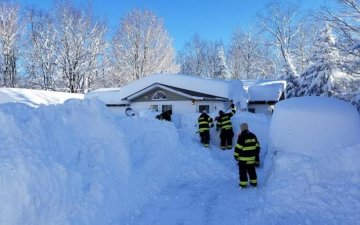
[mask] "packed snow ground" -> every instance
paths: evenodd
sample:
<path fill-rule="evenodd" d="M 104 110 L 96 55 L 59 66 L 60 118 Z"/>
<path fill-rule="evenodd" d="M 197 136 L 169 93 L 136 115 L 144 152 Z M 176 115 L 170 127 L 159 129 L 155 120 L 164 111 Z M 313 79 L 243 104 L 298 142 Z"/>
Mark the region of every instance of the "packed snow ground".
<path fill-rule="evenodd" d="M 316 224 L 357 224 L 360 219 L 360 139 L 360 117 L 353 107 L 338 100 L 310 97 L 284 101 L 279 103 L 272 118 L 261 115 L 239 112 L 232 118 L 236 134 L 240 123 L 248 121 L 250 129 L 257 134 L 261 144 L 262 167 L 258 169 L 259 188 L 238 189 L 238 170 L 231 151 L 220 151 L 218 134 L 213 130 L 210 150 L 199 145 L 199 139 L 195 126 L 198 114 L 184 116 L 174 115 L 173 122 L 156 121 L 152 113 L 146 112 L 134 117 L 114 117 L 102 103 L 97 101 L 69 100 L 59 105 L 41 105 L 36 108 L 17 103 L 0 104 L 0 137 L 2 141 L 0 148 L 0 173 L 1 177 L 0 192 L 0 224 L 31 224 L 35 225 L 62 224 L 107 224 L 167 224 Z"/>

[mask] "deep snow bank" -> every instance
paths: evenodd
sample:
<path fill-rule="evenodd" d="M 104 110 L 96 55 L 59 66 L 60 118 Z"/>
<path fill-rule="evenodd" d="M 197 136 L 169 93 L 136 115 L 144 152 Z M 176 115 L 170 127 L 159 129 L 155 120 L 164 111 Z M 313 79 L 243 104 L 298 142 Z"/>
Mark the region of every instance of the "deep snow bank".
<path fill-rule="evenodd" d="M 356 224 L 360 219 L 360 215 L 356 212 L 360 210 L 360 165 L 360 118 L 355 108 L 348 103 L 336 99 L 321 97 L 304 97 L 290 99 L 277 103 L 270 127 L 270 151 L 273 158 L 272 163 L 272 169 L 267 181 L 265 192 L 266 198 L 277 200 L 265 205 L 269 212 L 262 220 L 278 224 L 286 224 L 290 221 L 294 224 Z"/>
<path fill-rule="evenodd" d="M 221 163 L 213 159 L 209 153 L 205 155 L 197 142 L 183 146 L 179 139 L 179 133 L 174 123 L 159 121 L 152 118 L 133 117 L 115 118 L 102 102 L 93 101 L 70 100 L 62 105 L 41 106 L 33 108 L 23 104 L 9 103 L 0 106 L 0 138 L 0 173 L 1 177 L 0 194 L 0 224 L 27 224 L 32 225 L 65 224 L 124 224 L 142 210 L 143 205 L 155 199 L 167 186 L 184 183 L 191 184 L 195 180 L 211 178 L 215 176 L 226 176 L 228 172 L 225 167 L 221 169 Z"/>
<path fill-rule="evenodd" d="M 0 171 L 1 177 L 0 196 L 2 203 L 0 207 L 0 224 L 108 224 L 117 214 L 116 205 L 122 200 L 119 192 L 128 177 L 127 148 L 124 144 L 123 135 L 117 128 L 113 118 L 101 104 L 75 100 L 64 105 L 54 106 L 42 106 L 38 108 L 32 108 L 26 105 L 9 103 L 0 107 L 0 138 L 2 142 L 0 149 Z"/>
<path fill-rule="evenodd" d="M 360 118 L 359 114 L 351 104 L 334 98 L 316 97 L 303 97 L 299 98 L 293 98 L 280 102 L 276 104 L 275 112 L 272 118 L 270 130 L 270 141 L 277 150 L 283 150 L 305 154 L 314 154 L 314 147 L 320 149 L 335 147 L 339 148 L 344 147 L 348 147 L 359 143 L 360 139 Z"/>
<path fill-rule="evenodd" d="M 15 88 L 0 88 L 0 104 L 5 103 L 11 102 L 22 103 L 32 106 L 36 107 L 42 104 L 46 105 L 51 104 L 60 104 L 64 103 L 67 99 L 83 99 L 85 95 L 81 94 L 77 94 L 60 92 L 40 90 L 27 89 Z"/>
<path fill-rule="evenodd" d="M 168 184 L 177 177 L 178 172 L 175 168 L 182 162 L 176 129 L 172 123 L 163 123 L 159 121 L 136 118 L 116 119 L 102 103 L 94 101 L 71 100 L 62 105 L 42 106 L 35 108 L 22 104 L 9 103 L 0 106 L 0 126 L 5 129 L 0 129 L 0 138 L 3 142 L 0 146 L 0 172 L 1 176 L 0 197 L 2 201 L 0 205 L 0 224 L 63 224 L 111 224 L 126 215 L 137 210 L 145 203 L 151 199 Z"/>

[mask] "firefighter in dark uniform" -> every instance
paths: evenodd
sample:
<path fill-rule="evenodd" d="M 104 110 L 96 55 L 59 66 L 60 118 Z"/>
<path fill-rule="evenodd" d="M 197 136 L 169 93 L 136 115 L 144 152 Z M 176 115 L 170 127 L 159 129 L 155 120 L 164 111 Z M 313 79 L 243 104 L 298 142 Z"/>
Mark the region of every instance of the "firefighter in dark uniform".
<path fill-rule="evenodd" d="M 207 113 L 206 111 L 203 111 L 201 115 L 199 116 L 198 121 L 198 127 L 199 127 L 198 131 L 200 135 L 201 141 L 204 147 L 209 147 L 210 139 L 210 127 L 214 127 L 213 120 Z"/>
<path fill-rule="evenodd" d="M 172 110 L 169 110 L 165 111 L 160 114 L 156 116 L 156 119 L 162 120 L 171 121 Z"/>
<path fill-rule="evenodd" d="M 258 155 L 260 151 L 260 146 L 258 141 L 256 135 L 248 130 L 248 124 L 244 123 L 240 125 L 241 132 L 238 136 L 237 143 L 234 150 L 234 158 L 238 161 L 239 171 L 239 177 L 240 181 L 239 186 L 243 188 L 247 187 L 248 181 L 248 175 L 250 180 L 250 185 L 257 187 L 257 178 L 255 166 L 256 159 L 256 155 Z"/>
<path fill-rule="evenodd" d="M 221 110 L 219 111 L 219 115 L 216 120 L 217 120 L 216 129 L 221 131 L 220 135 L 221 143 L 220 145 L 221 149 L 225 150 L 226 149 L 232 149 L 232 141 L 234 134 L 231 121 L 231 117 L 236 113 L 235 105 L 233 104 L 231 104 L 231 112 L 229 113 L 225 113 Z"/>

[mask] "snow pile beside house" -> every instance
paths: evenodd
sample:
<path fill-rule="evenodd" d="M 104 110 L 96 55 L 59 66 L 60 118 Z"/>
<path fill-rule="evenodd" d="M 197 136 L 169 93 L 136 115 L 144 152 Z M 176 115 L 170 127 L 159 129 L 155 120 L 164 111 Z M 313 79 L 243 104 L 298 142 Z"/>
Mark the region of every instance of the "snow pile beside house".
<path fill-rule="evenodd" d="M 59 92 L 39 90 L 32 90 L 16 88 L 0 88 L 0 104 L 10 102 L 23 103 L 34 107 L 38 106 L 42 104 L 48 105 L 49 104 L 60 104 L 64 102 L 69 99 L 84 99 L 84 94 L 78 94 Z"/>
<path fill-rule="evenodd" d="M 340 143 L 344 146 L 335 146 L 339 148 L 351 146 L 359 142 L 360 132 L 360 121 L 359 114 L 354 107 L 350 104 L 341 100 L 323 97 L 303 97 L 299 98 L 293 98 L 283 101 L 277 103 L 275 107 L 275 112 L 272 118 L 272 124 L 270 132 L 270 136 L 275 148 L 303 154 L 314 154 L 314 147 L 322 149 L 327 148 L 331 148 Z"/>
<path fill-rule="evenodd" d="M 354 214 L 353 209 L 360 209 L 360 138 L 360 116 L 353 106 L 340 100 L 322 97 L 304 97 L 300 98 L 294 98 L 277 103 L 270 127 L 270 151 L 273 156 L 272 173 L 267 182 L 266 197 L 270 199 L 276 199 L 276 201 L 270 204 L 272 217 L 276 217 L 279 225 L 294 218 L 295 214 L 304 216 L 304 218 L 293 222 L 293 224 L 311 221 L 312 224 L 320 224 L 324 221 L 334 221 L 333 223 L 353 224 L 360 220 L 360 214 Z M 337 212 L 332 214 L 334 206 Z"/>
<path fill-rule="evenodd" d="M 173 123 L 138 117 L 115 118 L 100 101 L 89 101 L 71 100 L 62 105 L 42 106 L 35 108 L 22 104 L 8 103 L 0 106 L 0 126 L 7 129 L 0 129 L 0 137 L 2 141 L 0 148 L 0 172 L 1 176 L 0 195 L 0 224 L 27 224 L 32 225 L 65 224 L 110 224 L 133 215 L 141 211 L 143 205 L 152 200 L 167 186 L 186 180 L 204 179 L 229 173 L 218 162 L 213 160 L 210 155 L 204 155 L 192 148 L 184 148 L 179 141 L 178 131 Z"/>
<path fill-rule="evenodd" d="M 122 132 L 116 128 L 116 123 L 103 104 L 73 100 L 66 104 L 54 106 L 41 106 L 35 109 L 23 104 L 8 103 L 0 107 L 0 125 L 7 128 L 0 130 L 0 137 L 2 141 L 0 148 L 0 172 L 1 176 L 0 196 L 2 203 L 0 207 L 0 224 L 109 224 L 119 212 L 116 206 L 123 201 L 119 192 L 124 191 L 123 185 L 127 180 L 129 174 L 128 153 Z"/>

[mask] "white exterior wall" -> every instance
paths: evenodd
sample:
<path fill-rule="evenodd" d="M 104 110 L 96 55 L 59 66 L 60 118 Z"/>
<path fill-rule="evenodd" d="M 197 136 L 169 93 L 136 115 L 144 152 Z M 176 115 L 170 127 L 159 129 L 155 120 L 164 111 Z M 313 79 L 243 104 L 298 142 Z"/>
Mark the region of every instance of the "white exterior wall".
<path fill-rule="evenodd" d="M 217 112 L 220 110 L 225 110 L 229 107 L 227 106 L 231 103 L 219 102 L 203 101 L 195 102 L 193 105 L 192 101 L 164 101 L 162 102 L 159 101 L 155 102 L 137 102 L 131 103 L 131 107 L 135 113 L 136 114 L 143 110 L 149 110 L 151 105 L 157 105 L 160 113 L 162 109 L 162 105 L 172 105 L 172 109 L 173 113 L 178 114 L 194 113 L 198 112 L 199 106 L 200 105 L 209 105 L 210 111 L 210 113 Z"/>
<path fill-rule="evenodd" d="M 209 113 L 216 113 L 220 110 L 221 110 L 225 111 L 229 106 L 232 103 L 222 102 L 215 102 L 207 101 L 203 101 L 201 102 L 197 102 L 195 103 L 196 107 L 196 112 L 200 113 L 202 113 L 198 111 L 199 107 L 199 105 L 209 105 Z"/>
<path fill-rule="evenodd" d="M 191 101 L 165 101 L 161 102 L 137 102 L 131 103 L 131 106 L 130 106 L 133 110 L 135 114 L 137 114 L 141 111 L 150 109 L 150 106 L 153 105 L 158 105 L 158 112 L 160 113 L 162 110 L 162 105 L 172 105 L 172 109 L 173 113 L 177 113 L 181 114 L 186 113 L 191 113 L 195 112 L 195 105 L 192 104 Z"/>
<path fill-rule="evenodd" d="M 262 113 L 266 115 L 271 115 L 271 112 L 269 110 L 269 105 L 265 104 L 251 104 L 247 107 L 249 108 L 253 108 L 255 109 L 255 113 Z"/>

